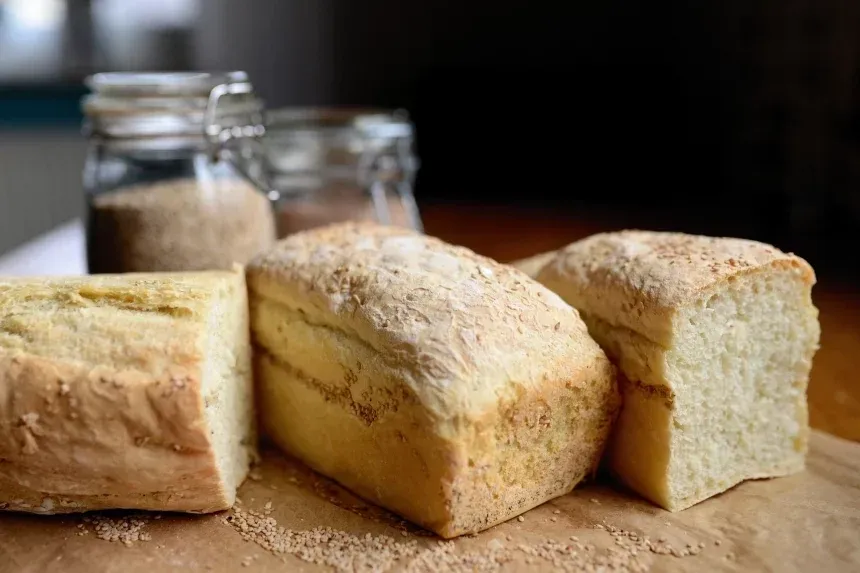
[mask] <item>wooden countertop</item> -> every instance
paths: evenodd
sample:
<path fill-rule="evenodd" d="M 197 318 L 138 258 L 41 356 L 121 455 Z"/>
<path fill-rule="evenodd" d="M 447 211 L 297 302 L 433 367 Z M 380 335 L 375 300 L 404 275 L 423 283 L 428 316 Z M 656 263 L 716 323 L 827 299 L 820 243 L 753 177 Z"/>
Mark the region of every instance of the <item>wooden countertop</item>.
<path fill-rule="evenodd" d="M 813 299 L 819 310 L 822 330 L 820 351 L 816 354 L 808 392 L 811 425 L 816 428 L 860 443 L 860 288 L 855 284 L 839 283 L 820 277 L 813 291 Z M 568 243 L 596 232 L 618 229 L 608 220 L 582 219 L 500 207 L 458 205 L 456 209 L 446 206 L 421 206 L 426 232 L 504 262 L 508 262 L 558 248 Z"/>

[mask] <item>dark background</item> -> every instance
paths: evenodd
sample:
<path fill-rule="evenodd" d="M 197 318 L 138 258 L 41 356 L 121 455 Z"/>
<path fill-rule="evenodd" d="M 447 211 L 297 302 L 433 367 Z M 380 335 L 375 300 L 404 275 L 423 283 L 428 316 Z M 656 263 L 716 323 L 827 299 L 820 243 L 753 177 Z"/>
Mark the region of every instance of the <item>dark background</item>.
<path fill-rule="evenodd" d="M 14 58 L 4 37 L 3 7 L 0 1 L 0 117 L 9 133 L 26 129 L 78 129 L 80 81 L 88 72 L 110 69 L 245 69 L 269 106 L 355 104 L 407 108 L 415 122 L 421 167 L 416 188 L 420 206 L 430 208 L 441 203 L 512 206 L 527 213 L 545 211 L 576 221 L 599 219 L 613 225 L 744 236 L 768 241 L 808 257 L 821 272 L 844 275 L 858 272 L 856 228 L 860 223 L 860 3 L 856 0 L 790 0 L 544 2 L 411 0 L 320 1 L 226 0 L 174 2 L 172 17 L 160 2 L 32 1 L 46 6 L 63 4 L 64 15 L 53 31 L 57 49 L 41 68 L 8 64 L 34 58 L 23 51 Z"/>

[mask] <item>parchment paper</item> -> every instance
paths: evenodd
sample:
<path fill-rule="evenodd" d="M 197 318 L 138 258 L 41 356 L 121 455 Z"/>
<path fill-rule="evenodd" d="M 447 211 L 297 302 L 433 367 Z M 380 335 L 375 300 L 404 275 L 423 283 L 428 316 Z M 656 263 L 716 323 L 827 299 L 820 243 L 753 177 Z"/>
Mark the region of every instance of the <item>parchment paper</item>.
<path fill-rule="evenodd" d="M 479 550 L 493 543 L 510 547 L 552 539 L 565 543 L 572 536 L 595 545 L 598 552 L 611 547 L 614 539 L 597 525 L 618 527 L 654 538 L 664 538 L 676 547 L 704 545 L 699 555 L 680 557 L 651 554 L 639 557 L 653 571 L 860 571 L 860 445 L 814 431 L 806 471 L 791 477 L 750 482 L 677 514 L 666 512 L 604 483 L 585 484 L 572 493 L 526 513 L 522 522 L 515 519 L 475 536 L 455 540 L 457 551 Z M 0 513 L 0 572 L 133 573 L 163 571 L 331 571 L 292 556 L 267 552 L 255 543 L 243 540 L 236 530 L 224 522 L 225 513 L 206 516 L 167 514 L 149 521 L 144 529 L 152 539 L 129 546 L 96 538 L 94 531 L 81 536 L 82 516 L 40 516 Z M 286 529 L 305 530 L 322 525 L 356 534 L 387 534 L 399 542 L 417 539 L 422 546 L 438 543 L 437 539 L 379 508 L 375 508 L 274 450 L 266 450 L 260 466 L 239 491 L 244 507 L 261 510 L 271 501 L 271 517 Z M 553 571 L 551 562 L 517 560 L 506 564 L 503 571 Z"/>

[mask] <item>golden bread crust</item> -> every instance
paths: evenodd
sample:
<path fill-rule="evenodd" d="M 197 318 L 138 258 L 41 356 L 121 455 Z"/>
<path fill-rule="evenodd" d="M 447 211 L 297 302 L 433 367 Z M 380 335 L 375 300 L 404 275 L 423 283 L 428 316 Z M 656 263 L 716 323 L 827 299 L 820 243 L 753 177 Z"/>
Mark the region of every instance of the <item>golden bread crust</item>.
<path fill-rule="evenodd" d="M 253 340 L 260 350 L 256 355 L 263 427 L 278 445 L 366 498 L 448 538 L 481 530 L 567 492 L 596 468 L 619 402 L 614 369 L 587 331 L 576 311 L 520 271 L 439 240 L 402 229 L 350 222 L 296 234 L 248 265 Z"/>
<path fill-rule="evenodd" d="M 592 314 L 613 325 L 626 327 L 659 344 L 667 345 L 671 337 L 671 318 L 677 309 L 691 303 L 705 292 L 715 288 L 731 277 L 773 265 L 793 268 L 810 285 L 815 283 L 815 272 L 806 261 L 796 255 L 784 253 L 772 246 L 751 240 L 693 235 L 679 233 L 628 230 L 618 232 L 597 234 L 573 243 L 558 251 L 554 259 L 540 270 L 537 279 L 582 312 Z"/>

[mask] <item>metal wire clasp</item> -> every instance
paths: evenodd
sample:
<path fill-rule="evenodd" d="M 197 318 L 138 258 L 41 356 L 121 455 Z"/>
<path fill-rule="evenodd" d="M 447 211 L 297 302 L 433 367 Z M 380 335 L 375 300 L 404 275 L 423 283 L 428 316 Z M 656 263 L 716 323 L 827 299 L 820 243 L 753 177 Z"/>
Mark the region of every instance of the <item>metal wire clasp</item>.
<path fill-rule="evenodd" d="M 203 127 L 208 144 L 209 155 L 213 161 L 224 159 L 228 160 L 246 180 L 258 187 L 272 201 L 277 201 L 280 195 L 271 185 L 258 162 L 248 156 L 250 149 L 239 150 L 239 157 L 225 145 L 232 140 L 245 139 L 259 143 L 259 138 L 266 134 L 262 109 L 252 112 L 249 123 L 245 125 L 237 125 L 229 127 L 223 126 L 216 122 L 219 102 L 225 96 L 253 94 L 253 86 L 250 82 L 222 83 L 211 89 L 204 114 Z"/>
<path fill-rule="evenodd" d="M 226 143 L 233 139 L 262 137 L 265 133 L 265 128 L 261 110 L 254 112 L 248 125 L 238 125 L 230 127 L 225 127 L 216 123 L 218 106 L 221 98 L 227 95 L 253 94 L 252 84 L 248 82 L 239 82 L 237 83 L 226 83 L 217 85 L 210 91 L 204 116 L 204 132 L 208 140 L 210 152 L 213 158 L 217 158 Z"/>

